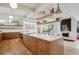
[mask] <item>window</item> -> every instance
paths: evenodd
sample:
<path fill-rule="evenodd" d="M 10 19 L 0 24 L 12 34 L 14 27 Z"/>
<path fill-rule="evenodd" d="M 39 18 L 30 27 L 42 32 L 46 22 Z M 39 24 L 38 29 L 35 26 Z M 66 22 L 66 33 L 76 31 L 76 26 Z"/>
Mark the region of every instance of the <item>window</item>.
<path fill-rule="evenodd" d="M 43 33 L 46 32 L 47 33 L 51 33 L 49 32 L 53 31 L 53 24 L 46 24 L 44 25 L 43 26 Z"/>
<path fill-rule="evenodd" d="M 0 23 L 4 23 L 8 21 L 5 20 L 0 20 Z"/>

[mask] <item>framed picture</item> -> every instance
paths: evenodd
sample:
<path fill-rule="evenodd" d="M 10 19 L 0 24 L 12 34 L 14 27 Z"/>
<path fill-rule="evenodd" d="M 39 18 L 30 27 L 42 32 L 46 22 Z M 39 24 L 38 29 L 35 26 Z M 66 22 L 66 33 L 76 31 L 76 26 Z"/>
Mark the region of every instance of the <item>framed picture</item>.
<path fill-rule="evenodd" d="M 71 18 L 67 18 L 69 19 L 62 19 L 61 24 L 61 31 L 71 31 Z"/>

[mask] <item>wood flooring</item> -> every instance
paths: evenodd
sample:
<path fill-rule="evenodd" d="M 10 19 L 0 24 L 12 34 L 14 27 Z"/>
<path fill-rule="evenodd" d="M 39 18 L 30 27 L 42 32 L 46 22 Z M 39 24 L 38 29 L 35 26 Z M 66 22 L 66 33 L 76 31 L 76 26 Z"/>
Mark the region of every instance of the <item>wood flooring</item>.
<path fill-rule="evenodd" d="M 79 55 L 79 41 L 73 41 L 75 42 L 69 41 L 64 41 L 64 55 Z"/>
<path fill-rule="evenodd" d="M 20 41 L 19 37 L 18 39 L 14 39 L 6 40 L 2 40 L 2 42 L 0 42 L 0 54 L 3 55 L 32 55 L 32 53 L 26 48 L 25 47 Z"/>

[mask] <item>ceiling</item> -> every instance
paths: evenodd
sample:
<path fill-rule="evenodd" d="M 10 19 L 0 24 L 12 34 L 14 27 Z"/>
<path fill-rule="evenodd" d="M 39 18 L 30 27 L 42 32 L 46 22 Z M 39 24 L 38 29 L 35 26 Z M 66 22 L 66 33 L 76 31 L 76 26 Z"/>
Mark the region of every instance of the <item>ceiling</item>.
<path fill-rule="evenodd" d="M 14 19 L 24 19 L 26 17 L 27 18 L 31 18 L 35 19 L 49 13 L 49 9 L 50 10 L 54 7 L 55 9 L 57 5 L 54 3 L 18 3 L 18 8 L 14 9 L 11 8 L 8 3 L 0 3 L 0 20 L 4 19 L 2 20 L 8 20 L 8 17 L 11 13 L 14 17 Z M 64 3 L 60 4 L 60 7 L 62 11 L 63 11 L 62 16 L 74 16 L 79 17 L 79 4 L 77 3 Z M 43 13 L 44 12 L 46 13 Z"/>
<path fill-rule="evenodd" d="M 20 19 L 24 17 L 26 15 L 34 12 L 35 8 L 41 4 L 30 4 L 32 3 L 27 4 L 23 3 L 25 4 L 19 3 L 18 4 L 18 8 L 16 9 L 12 9 L 9 5 L 8 3 L 0 3 L 0 19 L 8 19 L 8 17 L 10 14 L 14 15 L 15 20 L 16 19 Z"/>
<path fill-rule="evenodd" d="M 41 3 L 19 3 L 22 5 L 29 8 L 34 9 L 35 9 L 41 5 Z"/>

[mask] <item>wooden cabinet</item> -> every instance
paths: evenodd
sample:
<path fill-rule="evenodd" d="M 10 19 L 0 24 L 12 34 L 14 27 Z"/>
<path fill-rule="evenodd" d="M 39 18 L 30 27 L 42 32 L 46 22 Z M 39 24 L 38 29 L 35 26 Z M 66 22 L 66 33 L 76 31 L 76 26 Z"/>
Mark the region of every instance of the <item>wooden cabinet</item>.
<path fill-rule="evenodd" d="M 30 36 L 24 36 L 22 41 L 23 43 L 33 54 L 38 55 L 51 55 L 49 54 L 56 55 L 54 54 L 58 55 L 56 54 L 61 55 L 64 53 L 63 46 L 64 48 L 64 44 L 62 44 L 63 42 L 63 40 L 61 39 L 53 41 L 49 42 L 51 41 L 48 41 L 38 38 Z"/>
<path fill-rule="evenodd" d="M 46 55 L 44 54 L 50 54 L 50 43 L 47 41 L 41 39 L 37 39 L 39 40 L 36 40 L 36 43 L 37 47 L 36 45 L 37 49 L 37 54 L 41 55 L 40 54 Z"/>
<path fill-rule="evenodd" d="M 27 36 L 23 35 L 23 40 L 22 41 L 25 46 L 34 54 L 37 54 L 36 49 L 36 40 L 30 36 Z"/>
<path fill-rule="evenodd" d="M 0 33 L 0 42 L 2 39 L 2 33 Z"/>
<path fill-rule="evenodd" d="M 18 32 L 5 32 L 3 33 L 2 34 L 3 39 L 2 37 L 3 40 L 9 39 L 13 39 L 20 38 L 20 33 Z"/>
<path fill-rule="evenodd" d="M 59 39 L 51 42 L 50 53 L 53 55 L 64 55 L 64 40 L 63 39 Z"/>
<path fill-rule="evenodd" d="M 33 54 L 37 55 L 44 54 L 45 55 L 46 54 L 50 54 L 50 43 L 47 41 L 37 38 L 29 36 L 24 36 L 23 39 L 23 43 Z"/>

